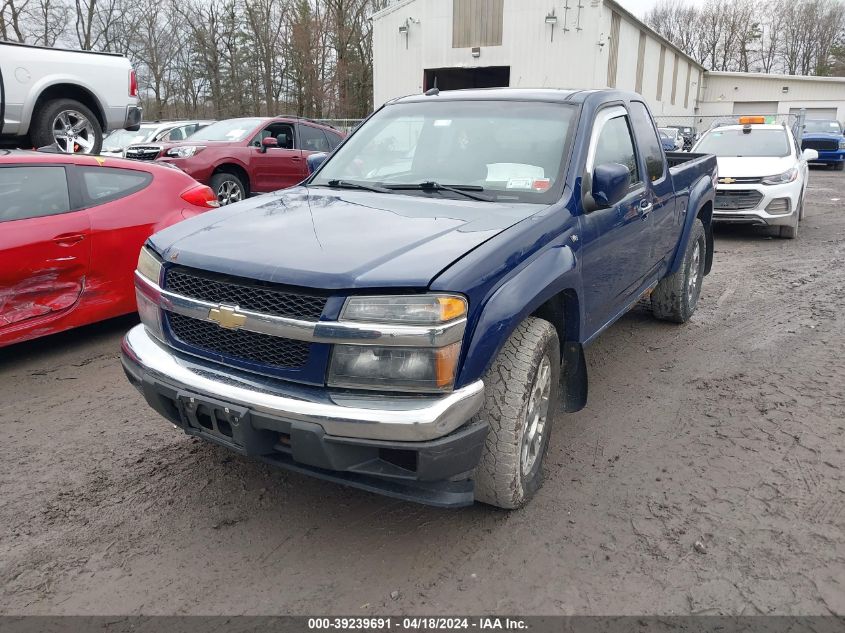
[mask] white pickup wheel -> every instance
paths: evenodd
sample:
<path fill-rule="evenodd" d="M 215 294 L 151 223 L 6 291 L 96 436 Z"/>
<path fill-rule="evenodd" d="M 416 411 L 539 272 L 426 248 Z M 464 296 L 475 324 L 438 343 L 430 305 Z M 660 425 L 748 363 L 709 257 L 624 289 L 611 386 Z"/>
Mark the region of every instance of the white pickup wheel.
<path fill-rule="evenodd" d="M 541 485 L 543 460 L 548 446 L 552 420 L 558 398 L 560 370 L 560 346 L 556 330 L 549 322 L 538 318 L 530 317 L 521 323 L 509 338 L 485 375 L 485 404 L 473 420 L 485 420 L 490 426 L 481 460 L 475 471 L 475 498 L 485 503 L 507 509 L 518 508 L 527 502 Z"/>
<path fill-rule="evenodd" d="M 67 153 L 98 154 L 102 150 L 103 130 L 96 116 L 84 104 L 72 99 L 54 99 L 42 104 L 33 116 L 31 130 L 31 140 L 36 147 L 55 145 L 60 152 Z"/>

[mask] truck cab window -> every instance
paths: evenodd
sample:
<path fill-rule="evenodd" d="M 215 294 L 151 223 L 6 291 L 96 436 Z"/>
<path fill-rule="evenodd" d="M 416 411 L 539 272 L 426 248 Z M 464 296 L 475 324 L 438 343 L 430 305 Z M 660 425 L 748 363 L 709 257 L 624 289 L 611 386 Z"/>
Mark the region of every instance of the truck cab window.
<path fill-rule="evenodd" d="M 631 175 L 631 185 L 641 182 L 633 141 L 627 116 L 619 116 L 607 121 L 600 132 L 597 143 L 594 165 L 599 165 L 607 163 L 618 163 L 627 167 Z"/>
<path fill-rule="evenodd" d="M 664 176 L 664 156 L 659 138 L 656 134 L 650 114 L 643 103 L 634 101 L 630 105 L 630 112 L 641 154 L 644 160 L 648 177 L 651 182 L 659 180 Z"/>

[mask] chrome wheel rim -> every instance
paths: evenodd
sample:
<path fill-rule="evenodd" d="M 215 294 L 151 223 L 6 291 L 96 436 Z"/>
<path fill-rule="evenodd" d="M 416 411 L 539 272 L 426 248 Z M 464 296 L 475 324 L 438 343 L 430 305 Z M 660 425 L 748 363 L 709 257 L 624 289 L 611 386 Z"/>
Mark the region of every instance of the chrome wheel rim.
<path fill-rule="evenodd" d="M 522 476 L 527 476 L 534 467 L 542 448 L 547 422 L 551 384 L 551 364 L 548 357 L 544 356 L 538 368 L 531 390 L 525 416 L 520 456 Z"/>
<path fill-rule="evenodd" d="M 693 305 L 696 296 L 700 274 L 701 255 L 700 240 L 696 240 L 693 249 L 691 257 L 690 268 L 688 278 L 687 296 L 689 305 Z"/>
<path fill-rule="evenodd" d="M 96 136 L 93 124 L 86 116 L 76 110 L 64 110 L 55 117 L 52 126 L 53 139 L 59 150 L 65 153 L 78 153 L 89 154 L 94 151 Z"/>
<path fill-rule="evenodd" d="M 243 199 L 243 191 L 239 184 L 233 181 L 229 181 L 227 180 L 220 184 L 217 191 L 218 200 L 221 206 L 237 202 Z"/>

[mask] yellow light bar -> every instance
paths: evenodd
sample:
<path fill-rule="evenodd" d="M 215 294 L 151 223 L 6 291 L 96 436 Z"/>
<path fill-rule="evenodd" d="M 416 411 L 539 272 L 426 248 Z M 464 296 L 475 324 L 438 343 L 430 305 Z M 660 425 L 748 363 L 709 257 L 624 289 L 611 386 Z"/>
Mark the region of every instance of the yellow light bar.
<path fill-rule="evenodd" d="M 748 124 L 765 124 L 765 116 L 743 116 L 739 118 L 739 124 L 745 125 Z"/>

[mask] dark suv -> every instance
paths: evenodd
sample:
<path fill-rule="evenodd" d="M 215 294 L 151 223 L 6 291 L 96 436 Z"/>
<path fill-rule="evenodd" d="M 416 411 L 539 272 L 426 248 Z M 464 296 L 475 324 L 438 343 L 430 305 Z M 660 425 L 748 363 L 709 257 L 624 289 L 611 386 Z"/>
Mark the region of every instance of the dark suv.
<path fill-rule="evenodd" d="M 174 164 L 200 182 L 209 185 L 216 193 L 221 205 L 239 201 L 254 193 L 270 192 L 295 185 L 307 176 L 306 156 L 313 152 L 331 152 L 343 139 L 343 133 L 331 127 L 308 120 L 294 117 L 256 117 L 229 119 L 212 124 L 180 142 L 158 144 L 152 154 L 144 157 Z"/>

